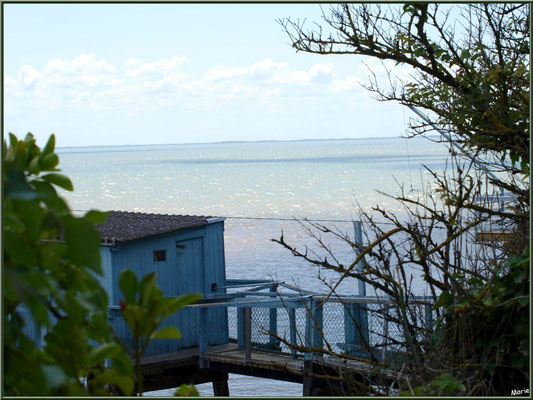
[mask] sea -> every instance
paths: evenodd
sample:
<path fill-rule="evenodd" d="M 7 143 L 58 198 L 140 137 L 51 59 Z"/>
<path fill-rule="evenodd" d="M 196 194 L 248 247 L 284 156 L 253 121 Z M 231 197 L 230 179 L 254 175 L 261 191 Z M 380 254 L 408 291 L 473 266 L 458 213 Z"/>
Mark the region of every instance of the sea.
<path fill-rule="evenodd" d="M 323 271 L 296 257 L 272 239 L 284 238 L 285 242 L 318 257 L 327 255 L 319 241 L 329 248 L 339 262 L 349 263 L 355 257 L 352 247 L 328 234 L 318 235 L 308 223 L 322 224 L 342 235 L 353 238 L 353 221 L 360 220 L 360 212 L 374 215 L 376 207 L 402 214 L 405 210 L 392 196 L 402 193 L 407 196 L 416 196 L 432 188 L 429 170 L 443 171 L 449 159 L 449 152 L 444 144 L 423 138 L 395 138 L 242 142 L 194 144 L 70 147 L 57 148 L 61 169 L 74 183 L 74 192 L 61 192 L 75 212 L 80 213 L 91 209 L 225 217 L 225 253 L 227 278 L 260 279 L 274 279 L 309 290 L 327 293 L 328 285 L 337 280 L 339 275 L 330 271 Z M 302 385 L 231 374 L 229 380 L 230 396 L 302 396 Z M 357 294 L 357 282 L 345 280 L 339 288 L 340 293 Z M 211 383 L 196 386 L 201 396 L 213 396 Z M 147 393 L 152 396 L 171 396 L 173 389 Z"/>

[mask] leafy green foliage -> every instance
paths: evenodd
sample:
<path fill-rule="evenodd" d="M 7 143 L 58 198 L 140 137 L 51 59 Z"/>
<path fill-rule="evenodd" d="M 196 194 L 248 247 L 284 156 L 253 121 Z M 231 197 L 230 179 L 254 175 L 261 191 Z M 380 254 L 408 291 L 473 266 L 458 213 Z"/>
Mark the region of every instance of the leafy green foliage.
<path fill-rule="evenodd" d="M 190 294 L 175 298 L 164 297 L 161 290 L 156 283 L 157 276 L 155 272 L 145 275 L 139 283 L 135 274 L 131 270 L 127 269 L 121 272 L 119 279 L 119 286 L 125 298 L 121 303 L 122 313 L 133 335 L 134 341 L 134 349 L 131 355 L 136 360 L 137 392 L 142 393 L 143 389 L 140 360 L 153 339 L 181 339 L 181 333 L 177 327 L 169 326 L 157 329 L 166 318 L 184 307 L 202 298 L 202 294 Z M 195 393 L 194 387 L 182 387 L 180 393 Z"/>
<path fill-rule="evenodd" d="M 525 175 L 529 174 L 529 120 L 528 116 L 529 104 L 529 49 L 529 37 L 528 22 L 525 17 L 529 11 L 525 6 L 521 13 L 518 8 L 495 6 L 472 6 L 463 11 L 472 17 L 463 41 L 458 41 L 441 20 L 445 17 L 437 13 L 438 6 L 433 9 L 427 5 L 413 4 L 403 8 L 403 16 L 416 20 L 417 32 L 409 31 L 397 35 L 399 46 L 407 63 L 424 72 L 426 78 L 408 83 L 401 97 L 404 103 L 413 104 L 431 111 L 438 115 L 436 122 L 442 126 L 453 126 L 453 130 L 463 139 L 466 146 L 484 151 L 495 151 L 522 170 Z M 429 34 L 432 28 L 438 29 L 439 34 Z M 420 68 L 425 62 L 427 69 Z"/>
<path fill-rule="evenodd" d="M 280 20 L 295 49 L 314 54 L 350 54 L 382 61 L 388 60 L 407 68 L 396 76 L 395 71 L 387 68 L 387 80 L 372 71 L 367 88 L 381 101 L 392 101 L 424 111 L 425 117 L 409 123 L 409 134 L 425 136 L 436 129 L 447 134 L 462 150 L 449 146 L 454 176 L 429 171 L 437 188 L 418 199 L 403 194 L 397 198 L 412 219 L 408 223 L 404 213 L 399 217 L 376 206 L 375 211 L 410 236 L 398 242 L 390 241 L 390 248 L 371 245 L 366 249 L 376 250 L 379 268 L 365 267 L 364 275 L 351 274 L 394 297 L 395 292 L 386 290 L 402 283 L 407 275 L 400 261 L 404 257 L 412 263 L 409 268 L 419 265 L 436 301 L 433 310 L 438 316 L 431 343 L 421 343 L 421 362 L 410 371 L 404 370 L 406 386 L 417 385 L 416 394 L 435 395 L 509 395 L 511 390 L 528 386 L 529 371 L 527 361 L 529 342 L 529 259 L 530 157 L 530 4 L 501 3 L 448 5 L 424 3 L 409 3 L 404 5 L 340 4 L 323 13 L 323 23 L 307 30 L 303 21 Z M 471 237 L 474 227 L 484 220 L 497 223 L 501 227 L 494 231 L 494 243 L 474 243 Z M 515 199 L 503 209 L 481 199 L 493 189 L 510 194 Z M 374 216 L 364 213 L 379 242 L 390 235 L 373 223 Z M 295 254 L 318 265 L 338 271 L 344 267 L 313 260 L 287 246 Z M 446 229 L 446 239 L 434 241 L 431 230 L 438 225 Z M 395 265 L 397 274 L 383 275 L 390 265 Z M 428 229 L 428 235 L 412 228 L 419 224 Z M 403 293 L 394 299 L 400 308 L 403 303 Z M 403 252 L 407 241 L 413 247 L 407 252 Z M 465 163 L 461 156 L 467 156 L 474 164 Z M 370 270 L 379 281 L 368 279 Z M 439 275 L 432 275 L 431 269 L 439 271 Z M 407 353 L 416 354 L 412 346 Z M 505 230 L 498 239 L 500 229 Z"/>
<path fill-rule="evenodd" d="M 57 193 L 56 187 L 73 191 L 73 186 L 69 178 L 58 173 L 59 157 L 54 153 L 55 139 L 53 134 L 41 152 L 33 136 L 29 133 L 22 142 L 10 133 L 10 145 L 4 144 L 3 164 L 4 199 L 3 208 L 4 266 L 3 273 L 4 317 L 5 393 L 11 395 L 80 395 L 109 393 L 104 384 L 116 385 L 126 394 L 132 394 L 133 384 L 131 363 L 119 345 L 112 339 L 107 321 L 107 294 L 98 282 L 97 275 L 101 274 L 99 250 L 100 236 L 94 225 L 95 221 L 104 222 L 107 213 L 92 211 L 81 217 L 74 216 L 66 203 Z M 104 364 L 106 360 L 123 367 L 107 369 Z M 83 377 L 94 377 L 89 385 L 84 385 Z M 40 348 L 41 336 L 44 336 L 44 345 Z"/>
<path fill-rule="evenodd" d="M 101 237 L 93 224 L 105 222 L 107 214 L 93 209 L 81 217 L 74 216 L 66 203 L 56 191 L 56 187 L 71 191 L 73 186 L 69 178 L 58 173 L 59 158 L 54 152 L 55 138 L 52 134 L 42 152 L 30 133 L 22 142 L 10 133 L 10 146 L 4 145 L 3 169 L 4 197 L 3 210 L 4 266 L 3 270 L 4 386 L 6 395 L 75 396 L 120 394 L 129 395 L 134 393 L 136 381 L 141 383 L 137 388 L 142 392 L 142 378 L 140 374 L 140 357 L 152 339 L 181 338 L 181 333 L 174 327 L 157 328 L 168 316 L 202 296 L 192 295 L 176 298 L 165 298 L 157 286 L 155 273 L 145 276 L 139 284 L 134 274 L 129 270 L 122 272 L 120 286 L 126 298 L 122 305 L 124 317 L 132 329 L 137 345 L 135 356 L 137 367 L 135 371 L 130 357 L 123 346 L 116 341 L 108 322 L 108 298 L 97 277 L 102 274 L 99 245 Z M 177 391 L 182 395 L 198 395 L 194 386 L 184 386 Z"/>
<path fill-rule="evenodd" d="M 189 385 L 183 384 L 175 391 L 174 396 L 181 397 L 197 397 L 200 395 L 199 394 L 197 390 L 193 385 Z"/>
<path fill-rule="evenodd" d="M 473 282 L 466 295 L 446 307 L 443 316 L 445 321 L 442 325 L 440 341 L 451 347 L 455 362 L 472 366 L 479 378 L 492 382 L 495 393 L 505 393 L 509 387 L 526 387 L 528 383 L 529 350 L 529 251 L 522 255 L 513 257 L 504 264 L 497 267 L 494 277 L 491 282 Z"/>
<path fill-rule="evenodd" d="M 465 386 L 449 373 L 444 373 L 436 378 L 431 382 L 427 385 L 414 388 L 413 391 L 414 395 L 419 396 L 451 396 L 463 393 L 466 389 Z M 402 393 L 402 395 L 407 396 L 412 395 L 411 393 Z"/>
<path fill-rule="evenodd" d="M 391 79 L 389 91 L 374 76 L 367 87 L 382 101 L 394 101 L 429 111 L 432 122 L 450 133 L 473 153 L 490 153 L 510 162 L 524 175 L 529 176 L 529 55 L 530 49 L 529 4 L 468 4 L 451 6 L 425 3 L 411 3 L 401 6 L 340 4 L 331 8 L 330 13 L 324 13 L 323 22 L 310 30 L 304 29 L 305 20 L 294 22 L 289 19 L 280 21 L 289 37 L 294 48 L 300 51 L 319 54 L 350 54 L 392 61 L 397 65 L 406 66 L 411 72 L 408 78 Z M 424 134 L 433 128 L 422 122 L 411 126 L 413 134 Z M 395 78 L 393 70 L 388 78 Z"/>
<path fill-rule="evenodd" d="M 440 309 L 442 313 L 436 325 L 432 344 L 434 351 L 438 353 L 440 362 L 444 360 L 449 365 L 462 366 L 454 371 L 456 379 L 474 379 L 479 383 L 467 392 L 464 387 L 450 385 L 445 388 L 453 388 L 452 392 L 439 392 L 440 388 L 435 382 L 414 389 L 416 395 L 447 395 L 458 394 L 469 395 L 487 392 L 481 382 L 490 382 L 490 393 L 503 394 L 509 392 L 510 388 L 527 387 L 529 374 L 529 250 L 522 255 L 513 257 L 496 267 L 492 279 L 488 282 L 474 277 L 467 281 L 463 295 L 455 298 L 448 292 L 443 292 L 434 306 L 434 310 Z M 452 380 L 451 374 L 447 379 Z"/>

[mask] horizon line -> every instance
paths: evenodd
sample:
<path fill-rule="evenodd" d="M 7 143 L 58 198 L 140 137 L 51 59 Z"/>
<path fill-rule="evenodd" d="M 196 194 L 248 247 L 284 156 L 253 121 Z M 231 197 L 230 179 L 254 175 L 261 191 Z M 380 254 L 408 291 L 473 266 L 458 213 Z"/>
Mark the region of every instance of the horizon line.
<path fill-rule="evenodd" d="M 376 139 L 377 140 L 399 138 L 409 139 L 401 136 L 385 136 L 375 137 L 353 138 L 345 137 L 347 138 L 324 138 L 288 139 L 284 140 L 280 139 L 246 140 L 230 140 L 206 142 L 173 143 L 167 143 L 127 144 L 114 144 L 92 145 L 77 145 L 57 146 L 58 149 L 88 147 L 130 147 L 153 146 L 180 145 L 200 145 L 223 144 L 265 143 L 290 142 L 304 142 L 327 141 L 337 141 L 360 140 Z"/>

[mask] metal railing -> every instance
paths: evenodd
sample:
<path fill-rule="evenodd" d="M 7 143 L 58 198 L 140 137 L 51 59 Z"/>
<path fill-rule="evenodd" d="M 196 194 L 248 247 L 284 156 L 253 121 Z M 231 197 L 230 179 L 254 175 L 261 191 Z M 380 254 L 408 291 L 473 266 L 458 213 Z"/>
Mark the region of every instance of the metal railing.
<path fill-rule="evenodd" d="M 262 350 L 266 359 L 271 352 L 287 354 L 294 358 L 310 359 L 325 354 L 345 354 L 367 358 L 371 355 L 385 361 L 401 351 L 403 341 L 405 312 L 401 315 L 396 304 L 391 299 L 363 296 L 344 296 L 330 297 L 302 291 L 281 282 L 263 281 L 255 280 L 248 284 L 244 280 L 232 281 L 225 287 L 226 293 L 216 302 L 197 304 L 191 307 L 200 307 L 200 324 L 207 327 L 207 308 L 217 306 L 226 308 L 228 320 L 228 341 L 237 343 L 239 349 L 244 351 L 246 361 L 250 359 L 252 350 Z M 430 333 L 433 322 L 432 301 L 424 296 L 411 299 L 408 316 L 410 324 L 419 327 L 419 331 Z M 200 355 L 204 354 L 208 347 L 207 331 L 199 339 Z M 294 293 L 283 293 L 279 291 L 284 288 L 289 288 Z M 261 357 L 261 353 L 255 352 L 253 357 Z"/>
<path fill-rule="evenodd" d="M 246 360 L 250 360 L 252 356 L 268 358 L 269 353 L 281 354 L 294 358 L 310 359 L 328 354 L 346 355 L 387 360 L 402 350 L 405 327 L 402 323 L 406 316 L 391 299 L 364 296 L 342 296 L 330 297 L 301 290 L 281 282 L 258 280 L 251 281 L 233 280 L 217 294 L 207 296 L 199 303 L 188 306 L 169 317 L 163 324 L 176 326 L 182 331 L 183 340 L 158 340 L 151 343 L 146 355 L 152 355 L 176 352 L 184 348 L 199 347 L 200 359 L 207 351 L 209 346 L 234 343 L 244 352 Z M 418 332 L 431 332 L 433 321 L 432 301 L 428 298 L 418 297 L 410 300 L 409 324 L 420 328 Z M 133 347 L 133 339 L 119 307 L 110 306 L 108 316 L 111 326 L 124 345 Z M 34 324 L 28 311 L 21 307 L 21 313 L 26 321 L 24 334 L 41 343 L 44 335 Z"/>

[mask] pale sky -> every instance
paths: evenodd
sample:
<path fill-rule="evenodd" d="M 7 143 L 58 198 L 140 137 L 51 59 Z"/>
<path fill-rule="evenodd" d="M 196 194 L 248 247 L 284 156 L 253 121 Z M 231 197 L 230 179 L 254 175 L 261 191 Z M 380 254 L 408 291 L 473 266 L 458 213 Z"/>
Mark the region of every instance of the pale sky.
<path fill-rule="evenodd" d="M 42 147 L 51 133 L 55 133 L 58 146 L 186 143 L 237 140 L 277 140 L 335 138 L 391 137 L 403 135 L 409 114 L 396 104 L 377 102 L 359 83 L 368 81 L 369 72 L 363 61 L 379 76 L 385 78 L 384 70 L 378 61 L 352 56 L 325 56 L 296 53 L 276 19 L 288 17 L 319 21 L 321 9 L 315 4 L 4 4 L 4 134 L 12 132 L 21 137 L 31 130 Z"/>

